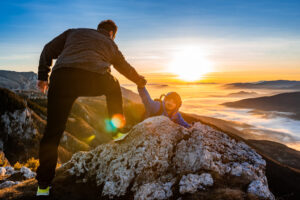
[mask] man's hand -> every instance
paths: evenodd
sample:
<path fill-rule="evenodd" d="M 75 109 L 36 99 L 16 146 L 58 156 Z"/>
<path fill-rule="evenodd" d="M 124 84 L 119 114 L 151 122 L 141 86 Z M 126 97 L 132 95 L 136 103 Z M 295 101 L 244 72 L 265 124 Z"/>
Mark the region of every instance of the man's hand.
<path fill-rule="evenodd" d="M 140 79 L 138 83 L 136 83 L 139 88 L 144 88 L 147 82 L 147 81 L 144 76 L 140 75 Z"/>
<path fill-rule="evenodd" d="M 48 88 L 48 81 L 44 81 L 38 80 L 37 85 L 38 89 L 43 93 L 45 94 Z"/>

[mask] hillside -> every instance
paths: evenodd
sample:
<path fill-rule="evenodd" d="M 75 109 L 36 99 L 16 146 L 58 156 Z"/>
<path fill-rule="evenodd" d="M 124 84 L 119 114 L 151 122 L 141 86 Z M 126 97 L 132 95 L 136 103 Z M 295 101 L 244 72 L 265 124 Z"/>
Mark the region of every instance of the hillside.
<path fill-rule="evenodd" d="M 246 108 L 257 109 L 267 111 L 290 112 L 295 114 L 290 116 L 296 119 L 300 119 L 300 108 L 299 104 L 300 100 L 300 92 L 293 92 L 289 93 L 282 93 L 277 95 L 265 97 L 254 98 L 244 99 L 239 101 L 231 102 L 224 103 L 223 105 L 236 108 Z"/>

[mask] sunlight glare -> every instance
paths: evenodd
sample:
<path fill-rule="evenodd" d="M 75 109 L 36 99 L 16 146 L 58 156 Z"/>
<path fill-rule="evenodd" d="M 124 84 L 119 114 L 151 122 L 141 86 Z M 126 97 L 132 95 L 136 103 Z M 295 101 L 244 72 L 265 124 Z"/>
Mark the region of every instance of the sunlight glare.
<path fill-rule="evenodd" d="M 202 79 L 205 74 L 212 71 L 212 64 L 204 55 L 204 51 L 200 48 L 196 46 L 186 46 L 188 47 L 184 47 L 173 55 L 173 58 L 169 65 L 169 71 L 172 73 L 176 74 L 181 79 L 187 81 L 194 81 Z"/>

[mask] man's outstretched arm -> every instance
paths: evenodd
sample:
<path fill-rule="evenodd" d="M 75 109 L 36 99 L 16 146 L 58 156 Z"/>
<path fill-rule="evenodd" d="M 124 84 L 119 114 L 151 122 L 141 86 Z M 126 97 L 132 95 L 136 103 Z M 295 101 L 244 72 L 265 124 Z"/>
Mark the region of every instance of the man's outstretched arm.
<path fill-rule="evenodd" d="M 67 35 L 70 31 L 70 29 L 61 34 L 45 45 L 41 54 L 39 63 L 38 72 L 38 80 L 43 81 L 48 81 L 48 74 L 50 71 L 50 67 L 52 64 L 52 60 L 58 58 L 64 48 L 65 43 Z"/>
<path fill-rule="evenodd" d="M 147 81 L 146 81 L 144 77 L 138 74 L 136 70 L 126 61 L 123 55 L 116 46 L 117 52 L 112 61 L 112 63 L 115 69 L 123 75 L 128 79 L 135 83 L 139 86 L 141 87 L 145 86 Z"/>

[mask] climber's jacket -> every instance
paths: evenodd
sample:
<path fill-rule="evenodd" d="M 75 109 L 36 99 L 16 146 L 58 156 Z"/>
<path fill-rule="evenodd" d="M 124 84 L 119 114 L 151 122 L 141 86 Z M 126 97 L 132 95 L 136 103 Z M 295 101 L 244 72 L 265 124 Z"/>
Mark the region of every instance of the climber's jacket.
<path fill-rule="evenodd" d="M 170 116 L 169 114 L 168 116 L 167 110 L 166 112 L 165 104 L 164 100 L 158 101 L 160 100 L 153 100 L 147 90 L 146 87 L 142 88 L 139 88 L 138 86 L 138 91 L 143 103 L 145 107 L 146 112 L 146 116 L 144 117 L 149 117 L 153 116 L 162 115 L 169 117 L 172 121 L 178 124 L 187 128 L 191 127 L 190 126 L 182 117 L 178 110 L 180 108 L 175 109 Z"/>

